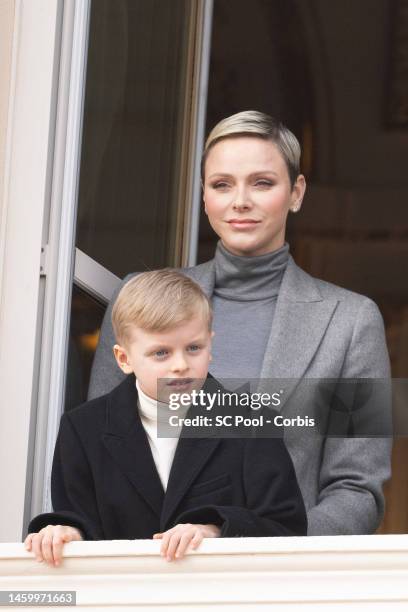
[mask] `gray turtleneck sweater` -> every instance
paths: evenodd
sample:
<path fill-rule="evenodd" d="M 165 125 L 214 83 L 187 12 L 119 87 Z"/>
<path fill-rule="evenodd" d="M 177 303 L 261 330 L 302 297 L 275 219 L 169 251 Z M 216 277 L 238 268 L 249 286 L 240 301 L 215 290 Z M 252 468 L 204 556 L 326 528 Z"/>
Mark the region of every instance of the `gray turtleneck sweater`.
<path fill-rule="evenodd" d="M 213 298 L 214 320 L 213 357 L 210 367 L 210 372 L 219 379 L 230 378 L 256 379 L 260 377 L 264 354 L 269 337 L 281 281 L 288 262 L 289 252 L 288 244 L 273 252 L 264 255 L 252 257 L 232 255 L 219 241 L 215 255 L 215 263 L 216 277 Z"/>

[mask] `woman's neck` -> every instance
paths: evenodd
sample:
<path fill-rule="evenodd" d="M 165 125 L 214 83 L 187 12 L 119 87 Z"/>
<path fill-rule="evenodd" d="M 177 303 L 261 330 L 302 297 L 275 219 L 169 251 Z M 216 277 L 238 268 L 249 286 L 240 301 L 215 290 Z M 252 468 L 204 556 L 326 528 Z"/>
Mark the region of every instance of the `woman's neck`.
<path fill-rule="evenodd" d="M 242 300 L 258 300 L 276 296 L 279 292 L 281 281 L 289 259 L 289 246 L 286 242 L 282 247 L 270 253 L 258 256 L 240 256 L 230 253 L 219 240 L 215 255 L 215 264 L 216 278 L 214 291 L 216 295 L 229 299 Z"/>

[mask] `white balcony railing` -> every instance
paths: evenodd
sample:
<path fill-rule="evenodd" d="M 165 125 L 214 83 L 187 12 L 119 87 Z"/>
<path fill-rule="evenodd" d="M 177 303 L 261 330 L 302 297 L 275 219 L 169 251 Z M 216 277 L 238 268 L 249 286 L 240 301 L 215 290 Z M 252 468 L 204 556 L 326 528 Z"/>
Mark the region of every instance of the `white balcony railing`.
<path fill-rule="evenodd" d="M 103 610 L 128 608 L 153 612 L 159 611 L 223 610 L 281 610 L 285 612 L 320 611 L 375 612 L 379 610 L 408 610 L 408 535 L 363 536 L 288 538 L 245 538 L 208 540 L 181 561 L 167 562 L 158 554 L 160 543 L 155 541 L 120 541 L 74 542 L 65 546 L 63 563 L 56 569 L 37 563 L 21 544 L 0 544 L 0 591 L 76 591 L 76 610 Z M 38 606 L 26 609 L 38 611 Z"/>

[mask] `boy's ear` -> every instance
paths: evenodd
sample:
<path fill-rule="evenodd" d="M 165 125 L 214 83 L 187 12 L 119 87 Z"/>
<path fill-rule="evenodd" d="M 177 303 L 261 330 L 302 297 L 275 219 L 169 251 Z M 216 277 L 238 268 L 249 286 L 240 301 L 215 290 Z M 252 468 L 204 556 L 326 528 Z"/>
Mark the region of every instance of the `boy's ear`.
<path fill-rule="evenodd" d="M 119 367 L 125 374 L 129 374 L 133 371 L 129 363 L 127 353 L 125 348 L 117 344 L 115 344 L 113 348 L 114 357 Z"/>
<path fill-rule="evenodd" d="M 212 330 L 210 335 L 211 337 L 211 341 L 213 337 L 214 337 L 215 333 L 216 332 Z M 212 361 L 212 354 L 210 351 L 209 360 L 210 361 Z"/>

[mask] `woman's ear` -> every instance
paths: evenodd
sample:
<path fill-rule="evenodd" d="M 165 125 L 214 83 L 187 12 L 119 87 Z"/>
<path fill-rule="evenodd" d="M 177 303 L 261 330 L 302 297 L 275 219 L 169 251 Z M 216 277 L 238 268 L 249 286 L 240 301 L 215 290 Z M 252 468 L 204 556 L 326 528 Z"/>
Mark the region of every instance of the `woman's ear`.
<path fill-rule="evenodd" d="M 129 374 L 133 372 L 132 368 L 129 363 L 127 352 L 125 348 L 117 344 L 115 344 L 113 348 L 114 357 L 119 367 L 125 374 Z"/>
<path fill-rule="evenodd" d="M 301 207 L 306 188 L 306 184 L 305 177 L 300 174 L 297 178 L 291 192 L 291 201 L 290 208 L 291 212 L 298 212 Z"/>

